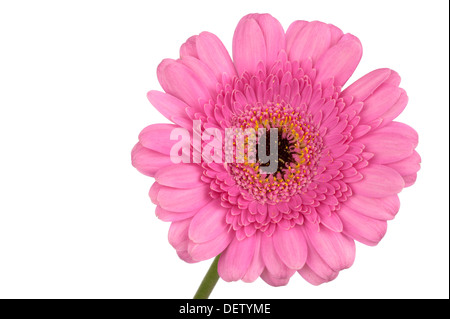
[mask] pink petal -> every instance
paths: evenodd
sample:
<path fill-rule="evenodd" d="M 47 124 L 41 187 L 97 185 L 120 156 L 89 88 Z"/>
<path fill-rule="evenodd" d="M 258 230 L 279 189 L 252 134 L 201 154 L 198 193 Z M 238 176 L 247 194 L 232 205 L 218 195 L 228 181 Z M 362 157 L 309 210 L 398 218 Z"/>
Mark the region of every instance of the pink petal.
<path fill-rule="evenodd" d="M 169 155 L 172 147 L 177 141 L 173 140 L 170 140 L 170 133 L 179 126 L 171 124 L 153 124 L 148 126 L 141 131 L 139 135 L 139 140 L 142 145 L 143 146 L 148 149 L 159 152 L 163 154 Z"/>
<path fill-rule="evenodd" d="M 266 53 L 266 64 L 270 69 L 273 64 L 278 60 L 278 56 L 280 51 L 285 49 L 285 33 L 282 26 L 278 20 L 273 17 L 269 14 L 253 14 L 248 16 L 253 18 L 258 24 L 262 32 L 265 41 Z"/>
<path fill-rule="evenodd" d="M 372 246 L 376 245 L 384 236 L 387 230 L 387 222 L 385 221 L 371 218 L 358 213 L 347 207 L 342 207 L 339 211 L 339 215 L 344 225 L 343 232 L 350 237 L 362 243 L 367 245 Z"/>
<path fill-rule="evenodd" d="M 198 262 L 192 259 L 192 258 L 189 254 L 187 250 L 177 250 L 176 252 L 180 259 L 188 263 L 195 263 Z"/>
<path fill-rule="evenodd" d="M 190 218 L 197 213 L 195 212 L 197 211 L 185 212 L 172 212 L 164 209 L 159 206 L 157 206 L 155 210 L 155 213 L 157 217 L 163 221 L 172 222 L 178 221 Z"/>
<path fill-rule="evenodd" d="M 291 24 L 286 32 L 286 51 L 289 53 L 291 51 L 293 43 L 298 39 L 298 35 L 301 30 L 307 25 L 309 24 L 309 22 L 301 20 L 297 20 L 292 23 Z"/>
<path fill-rule="evenodd" d="M 341 232 L 343 228 L 343 226 L 338 214 L 337 214 L 333 212 L 332 213 L 323 215 L 320 215 L 320 220 L 321 224 L 325 225 L 326 227 L 335 232 Z"/>
<path fill-rule="evenodd" d="M 214 257 L 218 255 L 224 251 L 227 247 L 233 238 L 235 237 L 234 232 L 230 231 L 228 232 L 224 232 L 215 238 L 209 241 L 202 243 L 195 243 L 190 240 L 188 247 L 188 251 L 193 260 L 197 261 L 201 261 L 209 259 Z"/>
<path fill-rule="evenodd" d="M 169 230 L 168 237 L 169 242 L 177 251 L 182 250 L 187 250 L 187 248 L 189 240 L 188 235 L 188 231 L 191 220 L 192 219 L 185 219 L 187 220 L 179 221 L 171 223 Z"/>
<path fill-rule="evenodd" d="M 389 220 L 393 219 L 399 210 L 400 206 L 398 195 L 392 195 L 387 197 L 379 198 L 374 198 L 362 196 L 363 195 L 354 194 L 343 204 L 346 206 L 359 213 L 369 217 L 381 220 Z"/>
<path fill-rule="evenodd" d="M 414 148 L 417 147 L 419 140 L 418 133 L 412 128 L 406 124 L 399 122 L 390 122 L 384 126 L 373 131 L 374 133 L 395 134 L 400 134 L 413 145 Z"/>
<path fill-rule="evenodd" d="M 360 181 L 350 185 L 354 194 L 358 194 L 364 196 L 378 198 L 385 197 L 399 193 L 404 188 L 404 181 L 400 174 L 395 170 L 387 166 L 376 164 L 372 164 L 367 167 L 360 170 L 360 173 L 365 177 Z"/>
<path fill-rule="evenodd" d="M 307 265 L 305 265 L 302 269 L 298 270 L 299 274 L 307 281 L 311 284 L 317 286 L 324 283 L 332 280 L 336 278 L 339 272 L 333 272 L 334 276 L 333 278 L 328 280 L 323 278 L 319 276 Z"/>
<path fill-rule="evenodd" d="M 392 69 L 388 79 L 386 79 L 385 83 L 388 84 L 394 85 L 395 86 L 399 86 L 401 81 L 401 79 L 399 75 L 396 71 L 393 70 Z"/>
<path fill-rule="evenodd" d="M 132 158 L 132 165 L 140 172 L 145 175 L 151 176 L 153 177 L 158 170 L 166 166 L 173 164 L 169 156 L 143 147 L 141 143 L 137 143 L 133 149 L 131 154 Z"/>
<path fill-rule="evenodd" d="M 183 127 L 188 129 L 192 128 L 192 121 L 188 116 L 186 112 L 187 104 L 171 95 L 162 92 L 156 91 L 151 91 L 147 93 L 147 97 L 152 105 L 164 116 L 171 121 Z"/>
<path fill-rule="evenodd" d="M 373 71 L 365 75 L 356 81 L 344 90 L 341 94 L 342 97 L 349 96 L 353 96 L 354 101 L 364 101 L 368 97 L 383 83 L 388 79 L 392 71 L 386 68 L 382 68 Z"/>
<path fill-rule="evenodd" d="M 328 24 L 329 28 L 330 28 L 331 36 L 330 47 L 335 45 L 336 44 L 337 44 L 344 34 L 341 29 L 340 29 L 334 25 L 330 24 Z"/>
<path fill-rule="evenodd" d="M 403 178 L 405 182 L 405 187 L 408 187 L 412 185 L 416 182 L 417 176 L 417 174 L 410 174 L 412 175 L 403 176 Z"/>
<path fill-rule="evenodd" d="M 382 164 L 396 162 L 411 156 L 414 149 L 414 140 L 402 131 L 391 132 L 383 130 L 376 130 L 356 140 L 365 145 L 365 151 L 375 154 L 370 163 Z"/>
<path fill-rule="evenodd" d="M 294 269 L 288 268 L 284 262 L 279 257 L 274 246 L 273 240 L 273 236 L 269 237 L 264 234 L 261 239 L 261 255 L 265 265 L 267 269 L 274 277 L 283 279 L 284 278 L 289 278 L 293 273 Z"/>
<path fill-rule="evenodd" d="M 197 48 L 196 44 L 198 36 L 196 35 L 194 36 L 192 36 L 181 46 L 180 51 L 180 57 L 193 56 L 191 57 L 198 58 Z"/>
<path fill-rule="evenodd" d="M 165 90 L 165 89 L 168 85 L 166 78 L 164 75 L 165 70 L 167 67 L 169 65 L 176 62 L 175 60 L 171 59 L 163 59 L 157 68 L 157 76 L 158 80 L 160 83 L 161 87 Z"/>
<path fill-rule="evenodd" d="M 236 76 L 236 71 L 234 65 L 228 52 L 219 38 L 213 34 L 208 32 L 202 32 L 197 39 L 196 46 L 199 58 L 202 61 L 213 71 L 218 81 L 221 81 L 223 73 L 227 73 L 231 77 Z"/>
<path fill-rule="evenodd" d="M 401 114 L 405 108 L 408 102 L 408 97 L 406 93 L 402 88 L 401 94 L 399 98 L 395 104 L 388 110 L 383 114 L 382 113 L 381 117 L 383 120 L 381 126 L 383 126 L 390 123 L 390 121 L 394 120 L 397 116 Z"/>
<path fill-rule="evenodd" d="M 292 61 L 296 60 L 301 61 L 311 58 L 314 64 L 321 55 L 330 47 L 332 38 L 331 30 L 332 26 L 326 24 L 318 21 L 313 21 L 304 26 L 295 36 L 293 40 L 289 51 L 288 52 L 289 59 Z"/>
<path fill-rule="evenodd" d="M 312 246 L 320 256 L 333 270 L 338 271 L 348 268 L 353 264 L 355 256 L 355 245 L 354 241 L 341 233 L 334 232 L 325 227 L 320 227 L 320 230 L 317 229 L 317 226 L 309 222 L 304 224 L 306 233 L 310 241 Z"/>
<path fill-rule="evenodd" d="M 178 189 L 162 186 L 159 192 L 157 199 L 162 208 L 175 212 L 183 212 L 195 210 L 199 209 L 205 206 L 205 205 L 212 200 L 209 194 L 210 189 L 208 184 L 204 186 L 188 189 Z"/>
<path fill-rule="evenodd" d="M 289 230 L 285 230 L 279 227 L 275 231 L 273 235 L 273 244 L 277 254 L 280 258 L 286 265 L 288 267 L 292 269 L 301 269 L 306 261 L 307 255 L 307 249 L 306 240 L 300 227 L 302 226 L 295 226 Z"/>
<path fill-rule="evenodd" d="M 381 84 L 375 92 L 364 101 L 364 105 L 362 111 L 360 112 L 361 122 L 364 123 L 369 123 L 374 120 L 379 118 L 393 106 L 398 100 L 403 90 L 398 87 L 386 84 Z"/>
<path fill-rule="evenodd" d="M 159 82 L 165 91 L 170 94 L 185 102 L 190 106 L 200 111 L 203 106 L 199 104 L 199 99 L 207 101 L 211 98 L 209 91 L 205 85 L 198 76 L 191 69 L 176 60 L 165 59 L 158 67 L 157 73 Z"/>
<path fill-rule="evenodd" d="M 312 275 L 307 271 L 308 268 L 313 272 L 325 282 L 333 280 L 337 277 L 338 271 L 331 269 L 329 265 L 323 260 L 311 244 L 312 243 L 308 243 L 308 257 L 306 263 L 306 270 L 304 266 L 299 272 L 303 276 L 306 272 L 308 275 Z"/>
<path fill-rule="evenodd" d="M 157 182 L 155 181 L 152 185 L 149 191 L 149 196 L 153 204 L 158 205 L 157 196 L 162 186 Z"/>
<path fill-rule="evenodd" d="M 225 208 L 221 206 L 219 200 L 213 200 L 200 209 L 193 219 L 190 226 L 189 233 L 189 237 L 193 242 L 197 243 L 201 243 L 209 241 L 226 232 L 229 226 L 226 222 L 226 215 L 230 208 Z"/>
<path fill-rule="evenodd" d="M 226 250 L 221 254 L 218 265 L 218 273 L 222 279 L 228 282 L 232 281 L 236 281 L 242 279 L 246 273 L 252 261 L 253 257 L 255 253 L 256 243 L 256 236 L 252 236 L 244 239 L 240 241 L 235 237 Z"/>
<path fill-rule="evenodd" d="M 180 62 L 187 67 L 193 71 L 199 80 L 205 85 L 209 92 L 212 97 L 217 95 L 216 88 L 218 82 L 214 73 L 210 68 L 210 67 L 203 62 L 193 57 L 188 56 L 181 59 Z"/>
<path fill-rule="evenodd" d="M 353 73 L 359 63 L 362 56 L 362 47 L 358 38 L 350 34 L 345 34 L 336 45 L 328 49 L 320 58 L 316 63 L 317 75 L 316 82 L 323 82 L 330 78 L 334 78 L 334 84 L 337 86 L 343 86 Z"/>
<path fill-rule="evenodd" d="M 261 274 L 261 278 L 268 284 L 275 287 L 283 286 L 287 285 L 289 281 L 291 276 L 295 273 L 295 270 L 289 270 L 290 275 L 282 278 L 279 278 L 270 273 L 266 268 Z"/>
<path fill-rule="evenodd" d="M 255 251 L 252 261 L 246 273 L 242 279 L 245 282 L 254 282 L 261 274 L 264 269 L 264 262 L 263 262 L 260 250 L 261 244 L 261 231 L 260 233 L 259 231 L 255 233 L 256 240 Z"/>
<path fill-rule="evenodd" d="M 417 173 L 420 169 L 421 158 L 419 154 L 415 151 L 414 151 L 412 155 L 400 161 L 388 164 L 387 166 L 392 168 L 396 170 L 400 175 L 405 176 L 411 175 Z"/>
<path fill-rule="evenodd" d="M 196 164 L 176 164 L 169 166 L 165 167 L 158 171 L 155 175 L 155 179 L 162 185 L 177 188 L 187 188 L 198 187 L 204 185 L 204 183 L 201 179 L 203 172 L 203 168 Z"/>
<path fill-rule="evenodd" d="M 239 76 L 245 71 L 254 74 L 257 72 L 257 65 L 261 60 L 265 66 L 266 62 L 266 47 L 263 34 L 257 22 L 253 19 L 251 19 L 246 16 L 240 20 L 234 34 L 233 41 L 233 59 Z"/>

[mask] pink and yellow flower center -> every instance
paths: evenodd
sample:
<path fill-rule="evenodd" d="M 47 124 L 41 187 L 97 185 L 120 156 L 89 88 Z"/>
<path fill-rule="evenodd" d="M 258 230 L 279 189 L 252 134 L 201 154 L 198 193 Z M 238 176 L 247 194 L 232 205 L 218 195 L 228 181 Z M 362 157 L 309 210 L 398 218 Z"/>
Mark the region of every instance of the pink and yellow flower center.
<path fill-rule="evenodd" d="M 229 165 L 231 174 L 235 177 L 236 183 L 251 194 L 261 204 L 267 203 L 272 204 L 289 201 L 290 197 L 300 192 L 306 188 L 314 175 L 322 146 L 322 140 L 317 128 L 313 125 L 311 116 L 283 101 L 279 103 L 268 102 L 264 105 L 258 104 L 249 108 L 242 114 L 233 118 L 233 126 L 245 130 L 250 128 L 256 131 L 261 128 L 268 131 L 272 128 L 278 129 L 277 161 L 277 171 L 271 174 L 265 173 L 260 168 L 270 165 L 259 160 L 259 155 L 253 163 L 248 153 L 249 139 L 245 138 L 245 146 L 244 163 L 234 163 Z M 269 133 L 266 133 L 266 153 L 270 152 L 270 145 Z"/>

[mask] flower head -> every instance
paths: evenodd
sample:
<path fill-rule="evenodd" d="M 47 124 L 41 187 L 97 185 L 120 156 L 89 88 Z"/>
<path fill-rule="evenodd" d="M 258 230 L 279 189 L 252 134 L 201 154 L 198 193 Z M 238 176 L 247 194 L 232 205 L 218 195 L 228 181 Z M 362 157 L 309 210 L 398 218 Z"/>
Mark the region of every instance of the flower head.
<path fill-rule="evenodd" d="M 190 262 L 206 260 L 221 254 L 218 266 L 219 275 L 226 281 L 242 280 L 250 283 L 260 277 L 272 286 L 285 285 L 296 271 L 313 285 L 334 280 L 340 271 L 351 266 L 355 257 L 355 240 L 368 245 L 376 245 L 385 234 L 388 220 L 393 219 L 399 208 L 398 192 L 414 183 L 420 166 L 420 158 L 415 149 L 418 143 L 417 133 L 409 126 L 393 121 L 407 105 L 407 93 L 399 87 L 400 78 L 396 72 L 389 69 L 376 69 L 342 90 L 361 59 L 362 49 L 359 39 L 331 25 L 320 22 L 294 21 L 285 33 L 279 21 L 267 14 L 251 14 L 242 18 L 236 29 L 233 40 L 233 61 L 220 40 L 208 31 L 189 38 L 181 47 L 179 60 L 165 59 L 157 69 L 158 79 L 165 92 L 151 91 L 147 95 L 151 103 L 174 124 L 153 124 L 144 129 L 132 153 L 133 165 L 141 172 L 156 179 L 149 193 L 160 219 L 172 222 L 169 233 L 169 241 L 183 260 Z M 244 160 L 227 162 L 204 160 L 212 155 L 195 156 L 194 152 L 207 146 L 209 140 L 204 138 L 197 142 L 192 138 L 205 130 L 224 137 L 229 129 L 237 132 L 235 146 L 240 136 L 244 146 L 240 154 Z M 189 132 L 188 162 L 174 163 L 170 155 L 178 140 L 172 137 L 174 130 L 182 128 Z M 271 147 L 277 147 L 276 157 L 266 161 L 258 160 L 263 153 L 273 154 Z M 275 128 L 274 138 L 253 136 L 262 129 L 268 132 Z M 234 149 L 224 146 L 218 156 L 223 159 Z M 252 154 L 250 145 L 265 145 Z M 267 167 L 275 163 L 275 169 L 268 172 Z"/>

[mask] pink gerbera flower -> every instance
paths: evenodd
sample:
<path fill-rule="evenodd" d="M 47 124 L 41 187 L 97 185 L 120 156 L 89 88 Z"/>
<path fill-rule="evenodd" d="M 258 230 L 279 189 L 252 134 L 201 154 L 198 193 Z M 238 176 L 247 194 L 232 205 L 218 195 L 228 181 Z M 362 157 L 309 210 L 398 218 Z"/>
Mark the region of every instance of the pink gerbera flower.
<path fill-rule="evenodd" d="M 172 222 L 168 239 L 182 260 L 196 262 L 219 256 L 218 273 L 225 281 L 242 280 L 249 283 L 260 277 L 272 286 L 285 285 L 296 271 L 310 283 L 317 285 L 334 279 L 340 271 L 352 266 L 355 256 L 355 240 L 368 245 L 376 245 L 385 234 L 388 220 L 393 219 L 399 209 L 398 192 L 415 182 L 421 158 L 415 150 L 418 143 L 418 134 L 408 125 L 393 121 L 404 110 L 408 99 L 405 91 L 399 87 L 400 76 L 390 69 L 376 69 L 342 90 L 361 59 L 362 49 L 359 39 L 332 25 L 319 22 L 294 21 L 285 33 L 279 22 L 268 14 L 252 14 L 244 17 L 237 26 L 233 40 L 233 61 L 220 40 L 213 34 L 206 32 L 190 38 L 181 47 L 179 60 L 163 60 L 157 71 L 158 79 L 165 92 L 151 91 L 147 95 L 151 103 L 174 124 L 155 124 L 144 128 L 132 153 L 132 163 L 141 172 L 156 179 L 149 193 L 159 219 Z M 188 129 L 191 138 L 200 131 L 210 129 L 223 134 L 230 128 L 245 129 L 276 128 L 278 132 L 278 169 L 271 174 L 262 172 L 263 162 L 250 162 L 246 152 L 244 162 L 222 163 L 200 160 L 188 153 L 189 163 L 174 163 L 170 156 L 171 148 L 180 141 L 171 139 L 171 133 L 178 128 Z M 199 147 L 192 142 L 190 152 Z"/>

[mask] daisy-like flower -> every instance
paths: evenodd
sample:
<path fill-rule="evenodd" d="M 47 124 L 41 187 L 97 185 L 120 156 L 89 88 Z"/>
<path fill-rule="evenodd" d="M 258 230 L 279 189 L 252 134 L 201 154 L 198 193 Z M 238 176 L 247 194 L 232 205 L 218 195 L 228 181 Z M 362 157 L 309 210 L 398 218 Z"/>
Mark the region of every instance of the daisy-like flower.
<path fill-rule="evenodd" d="M 415 150 L 419 137 L 413 128 L 393 120 L 404 110 L 408 99 L 405 91 L 399 87 L 400 77 L 394 70 L 377 69 L 343 89 L 361 59 L 362 47 L 358 38 L 332 25 L 320 22 L 294 21 L 285 32 L 278 21 L 269 14 L 250 14 L 241 19 L 234 33 L 232 59 L 222 43 L 214 34 L 204 32 L 190 38 L 181 46 L 179 60 L 166 59 L 158 66 L 157 75 L 164 92 L 150 91 L 147 96 L 155 108 L 174 124 L 153 124 L 143 130 L 132 152 L 132 163 L 141 172 L 156 179 L 149 192 L 152 202 L 157 205 L 156 214 L 161 220 L 172 222 L 168 239 L 182 260 L 192 263 L 219 256 L 217 272 L 223 280 L 253 282 L 259 277 L 272 286 L 285 285 L 296 271 L 309 282 L 316 285 L 335 279 L 340 271 L 351 266 L 355 257 L 355 240 L 367 245 L 376 245 L 385 234 L 388 220 L 393 219 L 399 209 L 398 193 L 415 182 L 420 165 L 420 157 Z M 277 170 L 267 174 L 262 169 L 267 163 L 250 161 L 246 152 L 244 162 L 211 162 L 187 153 L 188 162 L 174 163 L 170 155 L 179 140 L 170 136 L 178 129 L 188 130 L 191 139 L 205 129 L 225 135 L 227 129 L 262 129 L 277 129 Z M 207 145 L 204 137 L 200 144 L 191 142 L 190 152 Z M 222 158 L 228 153 L 224 147 Z"/>

